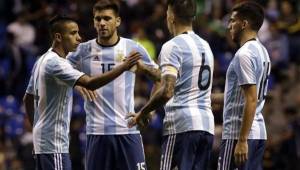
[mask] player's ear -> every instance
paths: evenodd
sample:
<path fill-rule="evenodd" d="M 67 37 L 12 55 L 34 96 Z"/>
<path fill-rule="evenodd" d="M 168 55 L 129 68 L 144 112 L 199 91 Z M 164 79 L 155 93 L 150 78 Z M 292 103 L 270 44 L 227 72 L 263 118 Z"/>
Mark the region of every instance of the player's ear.
<path fill-rule="evenodd" d="M 116 20 L 116 26 L 119 27 L 121 23 L 121 17 L 117 17 Z"/>
<path fill-rule="evenodd" d="M 167 13 L 167 17 L 170 23 L 174 24 L 176 19 L 175 16 L 175 15 L 172 9 L 169 7 Z"/>
<path fill-rule="evenodd" d="M 62 35 L 59 33 L 55 33 L 54 35 L 54 39 L 59 42 L 63 41 L 62 40 Z"/>
<path fill-rule="evenodd" d="M 249 27 L 249 23 L 248 20 L 243 20 L 242 24 L 242 28 L 245 29 L 247 27 Z"/>

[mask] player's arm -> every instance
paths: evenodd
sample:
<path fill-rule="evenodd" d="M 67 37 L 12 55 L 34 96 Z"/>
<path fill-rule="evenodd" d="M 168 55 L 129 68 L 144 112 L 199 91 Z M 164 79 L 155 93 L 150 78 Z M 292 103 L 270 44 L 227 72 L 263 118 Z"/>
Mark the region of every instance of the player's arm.
<path fill-rule="evenodd" d="M 170 98 L 172 98 L 174 94 L 175 83 L 176 81 L 176 77 L 172 75 L 164 75 L 162 79 L 162 83 L 160 87 L 152 96 L 145 106 L 141 109 L 140 113 L 143 114 L 147 114 L 159 107 L 162 106 L 168 102 Z"/>
<path fill-rule="evenodd" d="M 154 95 L 156 91 L 157 92 L 159 90 L 162 84 L 161 81 L 154 81 L 154 82 L 151 92 L 150 97 Z"/>
<path fill-rule="evenodd" d="M 34 95 L 27 93 L 26 92 L 23 98 L 23 100 L 25 108 L 25 112 L 31 124 L 32 125 L 33 125 L 34 115 Z"/>
<path fill-rule="evenodd" d="M 80 77 L 77 81 L 75 85 L 83 86 L 84 87 L 91 90 L 94 90 L 105 85 L 106 84 L 110 82 L 116 78 L 125 71 L 130 69 L 131 67 L 137 63 L 137 62 L 141 57 L 140 53 L 136 52 L 133 52 L 129 54 L 129 55 L 124 61 L 124 62 L 110 71 L 104 73 L 100 75 L 89 77 L 91 76 L 84 75 Z"/>
<path fill-rule="evenodd" d="M 139 45 L 137 45 L 136 50 L 140 52 L 142 55 L 142 59 L 138 61 L 137 66 L 137 71 L 142 73 L 144 74 L 150 79 L 155 82 L 156 81 L 160 81 L 161 79 L 161 73 L 159 69 L 155 63 L 151 58 L 147 51 L 143 46 Z"/>
<path fill-rule="evenodd" d="M 151 66 L 149 66 L 145 64 L 144 64 L 140 59 L 137 64 L 138 71 L 145 74 L 145 75 L 153 81 L 156 82 L 156 81 L 160 81 L 161 79 L 161 74 L 160 70 Z"/>
<path fill-rule="evenodd" d="M 243 111 L 243 116 L 239 138 L 236 145 L 234 154 L 235 158 L 235 161 L 237 165 L 243 164 L 248 158 L 248 146 L 247 141 L 252 124 L 254 119 L 257 102 L 257 98 L 256 85 L 252 85 L 248 84 L 249 85 L 243 85 L 241 86 L 244 94 L 245 101 L 245 105 Z"/>
<path fill-rule="evenodd" d="M 214 93 L 212 94 L 211 95 L 211 100 L 212 104 L 223 104 L 224 102 L 224 93 Z"/>
<path fill-rule="evenodd" d="M 167 103 L 169 99 L 173 97 L 176 80 L 176 76 L 168 74 L 167 74 L 162 77 L 162 81 L 161 85 L 157 91 L 152 95 L 150 99 L 146 104 L 140 111 L 136 116 L 134 116 L 128 124 L 129 127 L 132 127 L 137 124 L 140 126 L 144 126 L 148 124 L 146 123 L 149 123 L 149 117 L 150 117 L 149 113 L 159 107 L 162 106 Z"/>

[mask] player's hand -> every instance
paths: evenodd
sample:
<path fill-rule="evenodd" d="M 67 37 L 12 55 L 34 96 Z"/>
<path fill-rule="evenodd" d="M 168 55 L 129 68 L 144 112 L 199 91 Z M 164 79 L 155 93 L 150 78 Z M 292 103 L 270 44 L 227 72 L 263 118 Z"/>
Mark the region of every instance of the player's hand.
<path fill-rule="evenodd" d="M 138 125 L 139 128 L 143 128 L 147 126 L 151 121 L 152 115 L 150 114 L 141 114 L 141 112 L 140 112 L 136 114 L 132 113 L 129 113 L 127 117 L 129 119 L 128 122 L 128 127 L 131 128 L 136 125 Z"/>
<path fill-rule="evenodd" d="M 145 70 L 146 69 L 146 65 L 141 61 L 143 60 L 138 60 L 137 65 L 137 69 L 140 70 Z"/>
<path fill-rule="evenodd" d="M 238 167 L 239 166 L 245 163 L 248 158 L 248 145 L 247 140 L 245 141 L 238 141 L 235 147 L 234 153 L 234 157 L 235 163 Z"/>
<path fill-rule="evenodd" d="M 124 59 L 124 60 L 123 64 L 125 68 L 125 70 L 127 70 L 132 69 L 130 68 L 137 64 L 138 60 L 141 59 L 141 54 L 139 52 L 133 51 Z"/>
<path fill-rule="evenodd" d="M 96 91 L 89 90 L 81 86 L 76 85 L 74 88 L 76 88 L 74 89 L 80 93 L 80 95 L 85 99 L 83 100 L 87 100 L 91 102 L 95 100 L 97 97 Z"/>
<path fill-rule="evenodd" d="M 128 113 L 126 117 L 124 118 L 127 119 L 128 119 L 127 125 L 130 129 L 131 128 L 137 124 L 136 119 L 137 114 L 135 113 Z"/>

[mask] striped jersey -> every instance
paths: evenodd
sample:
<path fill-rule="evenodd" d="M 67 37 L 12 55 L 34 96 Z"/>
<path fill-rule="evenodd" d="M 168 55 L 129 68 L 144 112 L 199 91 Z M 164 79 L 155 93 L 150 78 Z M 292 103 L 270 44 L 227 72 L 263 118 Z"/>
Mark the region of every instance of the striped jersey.
<path fill-rule="evenodd" d="M 33 135 L 34 150 L 36 154 L 45 153 L 69 153 L 69 127 L 71 115 L 72 103 L 72 89 L 76 82 L 84 73 L 80 72 L 72 67 L 67 61 L 66 59 L 60 57 L 50 49 L 38 59 L 34 66 L 30 80 L 27 88 L 26 93 L 34 95 L 34 112 Z"/>
<path fill-rule="evenodd" d="M 126 116 L 130 112 L 134 113 L 134 95 L 135 75 L 136 74 L 130 71 L 126 71 L 111 82 L 96 90 L 98 96 L 95 102 L 85 101 L 86 121 L 87 125 L 86 128 L 87 134 L 100 135 L 129 134 L 135 134 L 140 132 L 135 128 L 128 128 Z M 132 40 L 120 37 L 118 42 L 112 46 L 102 46 L 97 43 L 95 39 L 80 44 L 75 52 L 69 55 L 68 59 L 73 66 L 86 74 L 91 76 L 105 73 L 121 63 L 124 58 L 132 51 L 137 51 L 141 53 L 144 64 L 153 67 L 158 68 L 158 66 L 153 62 L 144 48 Z"/>
<path fill-rule="evenodd" d="M 163 122 L 164 130 L 164 135 L 172 134 L 195 130 L 199 130 L 206 131 L 214 135 L 214 117 L 211 108 L 211 93 L 214 64 L 214 58 L 210 47 L 208 43 L 197 35 L 192 31 L 189 32 L 179 35 L 170 40 L 163 45 L 159 58 L 160 60 L 160 66 L 163 72 L 166 67 L 171 66 L 177 69 L 177 78 L 175 86 L 174 95 L 167 103 L 165 107 L 165 117 Z"/>
<path fill-rule="evenodd" d="M 271 70 L 270 59 L 266 49 L 258 40 L 253 39 L 247 42 L 237 51 L 228 68 L 226 75 L 226 79 L 224 97 L 223 120 L 223 130 L 222 139 L 238 139 L 239 137 L 243 115 L 243 111 L 245 103 L 245 101 L 241 86 L 248 84 L 256 84 L 257 94 L 258 97 L 255 115 L 248 139 L 266 139 L 267 137 L 265 125 L 263 116 L 262 111 L 265 101 L 265 97 L 267 92 L 268 80 L 269 75 Z"/>

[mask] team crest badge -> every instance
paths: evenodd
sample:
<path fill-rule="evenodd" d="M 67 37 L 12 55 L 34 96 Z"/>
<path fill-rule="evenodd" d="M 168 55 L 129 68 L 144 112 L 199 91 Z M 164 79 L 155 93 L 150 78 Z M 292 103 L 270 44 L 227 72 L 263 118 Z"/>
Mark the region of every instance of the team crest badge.
<path fill-rule="evenodd" d="M 117 62 L 121 62 L 125 59 L 124 52 L 121 50 L 117 50 L 116 58 Z"/>

